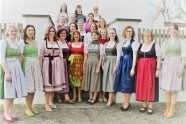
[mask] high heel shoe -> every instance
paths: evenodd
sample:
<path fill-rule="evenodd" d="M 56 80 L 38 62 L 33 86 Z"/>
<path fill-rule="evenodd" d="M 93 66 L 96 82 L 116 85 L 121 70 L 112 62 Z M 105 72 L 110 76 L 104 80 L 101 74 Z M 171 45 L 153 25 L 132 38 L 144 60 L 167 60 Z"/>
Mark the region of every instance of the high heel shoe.
<path fill-rule="evenodd" d="M 5 116 L 6 115 L 3 115 L 3 120 L 7 122 L 8 123 L 13 123 L 15 121 L 11 118 L 9 121 Z"/>
<path fill-rule="evenodd" d="M 131 107 L 130 102 L 127 108 L 121 107 L 120 108 L 121 111 L 128 111 Z"/>

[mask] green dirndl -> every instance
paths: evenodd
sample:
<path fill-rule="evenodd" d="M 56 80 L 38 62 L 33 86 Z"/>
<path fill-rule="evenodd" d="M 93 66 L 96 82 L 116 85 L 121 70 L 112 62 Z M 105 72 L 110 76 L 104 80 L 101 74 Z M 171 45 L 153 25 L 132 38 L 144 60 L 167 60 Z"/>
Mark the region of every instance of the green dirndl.
<path fill-rule="evenodd" d="M 4 71 L 1 65 L 0 66 L 0 99 L 4 99 Z"/>

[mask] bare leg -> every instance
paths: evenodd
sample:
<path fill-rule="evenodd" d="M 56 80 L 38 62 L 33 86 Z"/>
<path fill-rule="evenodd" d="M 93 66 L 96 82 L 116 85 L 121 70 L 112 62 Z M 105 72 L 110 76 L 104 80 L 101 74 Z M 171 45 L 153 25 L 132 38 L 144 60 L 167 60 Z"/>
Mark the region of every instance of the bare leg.
<path fill-rule="evenodd" d="M 98 93 L 96 92 L 94 92 L 93 100 L 96 100 L 97 96 Z"/>
<path fill-rule="evenodd" d="M 113 92 L 109 93 L 109 99 L 107 105 L 111 105 L 113 100 L 113 93 L 111 93 Z"/>
<path fill-rule="evenodd" d="M 81 101 L 82 101 L 81 94 L 81 87 L 78 87 L 78 100 Z"/>
<path fill-rule="evenodd" d="M 68 94 L 67 93 L 63 96 L 65 96 L 65 100 L 70 100 L 70 98 Z"/>
<path fill-rule="evenodd" d="M 93 99 L 93 92 L 89 92 L 89 95 L 90 99 Z"/>
<path fill-rule="evenodd" d="M 164 112 L 164 116 L 167 116 L 169 112 L 170 108 L 171 100 L 171 93 L 167 92 L 165 92 L 166 98 L 166 111 Z"/>
<path fill-rule="evenodd" d="M 76 100 L 76 96 L 77 98 L 76 93 L 76 87 L 73 87 L 73 100 Z"/>
<path fill-rule="evenodd" d="M 34 100 L 35 93 L 32 93 L 31 95 L 30 104 L 31 102 L 30 107 L 32 111 L 33 100 Z"/>
<path fill-rule="evenodd" d="M 153 106 L 153 102 L 149 102 L 149 107 L 147 108 L 151 108 L 147 111 L 149 112 L 152 112 L 152 110 L 151 110 Z"/>
<path fill-rule="evenodd" d="M 54 93 L 55 92 L 51 92 L 50 94 L 49 101 L 49 105 L 54 105 L 53 101 Z"/>
<path fill-rule="evenodd" d="M 167 115 L 168 118 L 171 118 L 174 114 L 174 110 L 176 102 L 176 101 L 178 94 L 179 93 L 171 93 L 171 103 L 169 113 Z"/>
<path fill-rule="evenodd" d="M 14 99 L 13 98 L 10 102 L 10 104 L 9 113 L 11 117 L 15 117 L 15 115 L 13 115 L 12 111 L 13 107 L 13 103 Z"/>
<path fill-rule="evenodd" d="M 10 113 L 13 99 L 5 99 L 4 102 L 4 114 L 7 119 L 10 120 L 12 119 Z"/>
<path fill-rule="evenodd" d="M 127 104 L 128 99 L 127 101 L 128 97 L 128 93 L 124 93 L 124 101 L 123 108 L 127 108 L 129 104 L 128 102 Z"/>
<path fill-rule="evenodd" d="M 45 102 L 46 100 L 45 106 L 46 108 L 50 108 L 49 103 L 50 92 L 45 92 Z"/>

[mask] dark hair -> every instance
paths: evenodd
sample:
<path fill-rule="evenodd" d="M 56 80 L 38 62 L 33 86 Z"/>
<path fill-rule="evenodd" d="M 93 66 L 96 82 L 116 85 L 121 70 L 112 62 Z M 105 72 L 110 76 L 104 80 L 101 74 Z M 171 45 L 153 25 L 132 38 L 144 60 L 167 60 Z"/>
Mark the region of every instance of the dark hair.
<path fill-rule="evenodd" d="M 94 23 L 94 14 L 93 13 L 89 13 L 87 16 L 88 19 L 89 14 L 90 15 L 92 15 L 93 17 L 93 21 Z M 90 20 L 88 20 L 87 18 L 87 22 Z"/>
<path fill-rule="evenodd" d="M 65 13 L 66 12 L 67 14 L 67 6 L 64 2 L 61 6 L 60 11 L 61 14 L 62 10 L 62 5 L 65 5 L 66 7 Z"/>
<path fill-rule="evenodd" d="M 82 40 L 80 32 L 76 30 L 77 31 L 74 31 L 71 37 L 71 41 L 74 42 L 75 38 L 74 40 L 74 34 L 77 33 L 78 33 L 79 37 L 79 42 L 82 42 Z"/>
<path fill-rule="evenodd" d="M 60 33 L 64 31 L 66 32 L 66 36 L 68 36 L 69 33 L 68 32 L 65 28 L 59 28 L 57 31 L 57 37 L 60 38 Z"/>
<path fill-rule="evenodd" d="M 114 30 L 116 34 L 115 39 L 114 39 L 117 44 L 119 42 L 116 29 L 115 28 L 111 28 L 110 30 Z M 110 41 L 110 36 L 109 39 Z"/>
<path fill-rule="evenodd" d="M 77 8 L 82 8 L 82 6 L 81 5 L 77 5 L 75 11 L 76 19 L 78 16 Z M 82 15 L 82 10 L 81 13 Z"/>
<path fill-rule="evenodd" d="M 97 36 L 98 34 L 98 39 L 100 36 L 100 32 L 99 34 L 98 30 L 95 30 L 91 32 L 91 36 L 94 32 Z"/>
<path fill-rule="evenodd" d="M 46 30 L 44 40 L 47 40 L 45 41 L 49 40 L 49 33 L 50 29 L 52 29 L 53 28 L 55 33 L 54 40 L 55 41 L 59 40 L 58 39 L 57 35 L 56 34 L 56 30 L 54 26 L 49 26 Z"/>
<path fill-rule="evenodd" d="M 70 32 L 70 27 L 73 23 L 75 25 L 76 29 L 77 30 L 78 30 L 78 26 L 75 22 L 71 22 L 69 25 L 69 34 L 71 31 Z"/>
<path fill-rule="evenodd" d="M 90 28 L 93 23 L 96 27 L 96 30 L 98 30 L 98 28 L 96 24 L 96 22 L 95 24 L 94 22 L 90 24 Z"/>
<path fill-rule="evenodd" d="M 26 42 L 27 37 L 28 38 L 27 34 L 27 30 L 30 26 L 31 27 L 34 29 L 34 36 L 32 38 L 34 41 L 35 37 L 35 32 L 36 34 L 35 27 L 32 25 L 26 25 L 26 27 L 24 29 L 24 36 L 23 37 L 25 44 L 29 44 Z"/>

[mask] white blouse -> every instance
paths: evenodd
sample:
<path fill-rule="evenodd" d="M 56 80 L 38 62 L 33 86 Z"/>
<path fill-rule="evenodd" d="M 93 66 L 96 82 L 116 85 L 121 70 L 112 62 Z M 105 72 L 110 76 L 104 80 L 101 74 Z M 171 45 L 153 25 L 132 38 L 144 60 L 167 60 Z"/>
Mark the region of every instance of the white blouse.
<path fill-rule="evenodd" d="M 61 48 L 68 48 L 68 46 L 66 42 L 65 43 L 64 45 L 60 40 L 58 42 Z"/>
<path fill-rule="evenodd" d="M 127 44 L 126 43 L 124 44 L 125 41 L 122 42 L 118 43 L 117 48 L 117 60 L 119 60 L 121 55 L 122 57 L 123 55 L 122 47 L 126 47 L 131 43 Z M 139 46 L 139 42 L 135 41 L 134 41 L 131 46 L 133 51 L 138 51 Z"/>
<path fill-rule="evenodd" d="M 11 47 L 15 49 L 18 49 L 18 45 L 17 45 L 16 41 L 13 41 L 9 38 L 7 38 L 0 41 L 0 64 L 2 64 L 6 62 L 5 60 L 6 50 L 6 46 L 7 46 L 6 41 L 6 39 L 9 44 L 10 46 Z"/>
<path fill-rule="evenodd" d="M 104 45 L 102 44 L 100 44 L 100 55 L 103 55 L 104 53 Z M 84 53 L 87 53 L 88 55 L 88 45 L 85 45 L 84 49 Z M 92 44 L 91 47 L 91 49 L 95 49 L 97 45 Z"/>
<path fill-rule="evenodd" d="M 154 43 L 152 42 L 149 46 L 145 48 L 144 42 L 142 45 L 141 50 L 142 52 L 146 52 L 150 51 Z M 156 57 L 157 56 L 162 56 L 162 52 L 161 49 L 158 44 L 155 44 Z"/>
<path fill-rule="evenodd" d="M 88 46 L 89 43 L 92 42 L 91 33 L 89 32 L 85 34 L 84 37 L 84 42 L 85 46 Z"/>
<path fill-rule="evenodd" d="M 186 40 L 181 40 L 181 57 L 186 57 Z M 165 42 L 167 41 L 165 41 L 162 46 L 162 55 L 164 59 L 166 55 L 165 48 Z M 175 41 L 176 40 L 171 40 L 170 43 L 171 41 L 171 46 L 173 46 Z"/>

